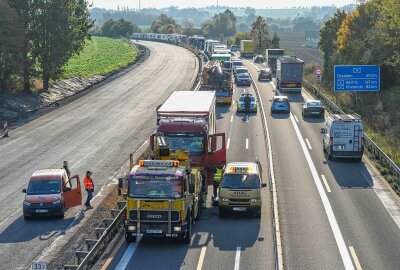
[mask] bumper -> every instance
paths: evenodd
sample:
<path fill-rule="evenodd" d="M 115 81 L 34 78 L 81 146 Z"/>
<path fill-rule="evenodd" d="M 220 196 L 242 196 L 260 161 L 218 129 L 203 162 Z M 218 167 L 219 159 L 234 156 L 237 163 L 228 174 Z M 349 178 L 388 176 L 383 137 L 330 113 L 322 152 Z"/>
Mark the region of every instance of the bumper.
<path fill-rule="evenodd" d="M 337 158 L 361 158 L 363 156 L 363 152 L 365 151 L 331 151 L 331 153 L 332 157 Z"/>
<path fill-rule="evenodd" d="M 251 206 L 245 205 L 247 206 L 239 205 L 234 205 L 236 206 L 231 205 L 227 206 L 225 205 L 221 205 L 221 202 L 219 205 L 219 208 L 225 211 L 231 212 L 244 213 L 259 213 L 261 210 L 261 206 Z"/>
<path fill-rule="evenodd" d="M 324 117 L 324 111 L 303 111 L 303 115 L 305 116 L 312 117 Z"/>
<path fill-rule="evenodd" d="M 179 238 L 183 237 L 188 229 L 188 225 L 185 221 L 184 223 L 178 222 L 171 222 L 171 231 L 169 234 L 168 227 L 168 223 L 153 223 L 141 222 L 141 225 L 138 231 L 137 222 L 126 222 L 124 226 L 125 232 L 126 234 L 130 234 L 132 236 L 136 236 L 140 235 L 148 237 L 167 238 Z M 181 227 L 180 231 L 174 230 L 174 227 Z M 135 226 L 136 230 L 131 230 L 130 226 Z"/>
<path fill-rule="evenodd" d="M 271 112 L 274 113 L 288 113 L 290 112 L 290 108 L 271 108 Z"/>
<path fill-rule="evenodd" d="M 246 112 L 246 109 L 243 107 L 237 107 L 237 112 Z M 255 112 L 256 114 L 257 110 L 257 107 L 253 107 L 255 108 L 252 108 L 251 107 L 250 112 Z"/>
<path fill-rule="evenodd" d="M 58 205 L 50 207 L 51 206 L 41 207 L 23 206 L 23 215 L 29 217 L 41 217 L 58 216 L 62 215 L 64 209 L 62 204 L 61 204 L 59 205 Z"/>
<path fill-rule="evenodd" d="M 259 76 L 258 81 L 271 81 L 272 80 L 272 76 L 270 77 L 260 77 Z"/>
<path fill-rule="evenodd" d="M 240 86 L 251 86 L 251 81 L 243 81 L 237 80 L 237 85 Z"/>

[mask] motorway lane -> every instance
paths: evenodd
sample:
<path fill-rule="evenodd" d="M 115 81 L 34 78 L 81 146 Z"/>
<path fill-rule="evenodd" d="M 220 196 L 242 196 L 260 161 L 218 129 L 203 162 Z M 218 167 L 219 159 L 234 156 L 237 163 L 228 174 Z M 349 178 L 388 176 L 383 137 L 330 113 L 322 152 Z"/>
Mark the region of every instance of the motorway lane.
<path fill-rule="evenodd" d="M 305 98 L 298 94 L 288 94 L 291 101 L 291 111 L 299 121 L 297 125 L 304 139 L 308 141 L 312 149 L 309 149 L 310 154 L 323 183 L 323 176 L 326 180 L 327 185 L 323 184 L 325 189 L 338 223 L 355 266 L 356 259 L 363 269 L 398 269 L 400 262 L 397 254 L 400 249 L 400 231 L 398 226 L 385 208 L 377 195 L 373 185 L 380 180 L 372 178 L 371 173 L 365 164 L 346 161 L 327 161 L 322 151 L 322 138 L 319 132 L 324 123 L 324 119 L 301 119 L 301 106 Z M 293 221 L 294 216 L 285 215 L 284 205 L 286 192 L 280 187 L 278 181 L 278 191 L 282 194 L 279 198 L 281 217 Z M 301 195 L 302 201 L 307 203 L 302 206 L 309 207 L 310 192 Z M 288 244 L 292 247 L 284 247 L 287 252 L 294 246 L 293 241 L 283 243 Z M 293 127 L 280 127 L 290 133 L 294 133 Z M 293 172 L 297 172 L 299 176 L 305 176 L 294 167 Z M 271 128 L 272 137 L 279 130 Z M 285 254 L 286 264 L 292 260 Z M 284 232 L 283 239 L 291 237 Z M 271 84 L 262 89 L 272 89 Z M 336 269 L 333 267 L 324 267 L 324 269 Z M 275 155 L 281 150 L 273 150 Z M 291 139 L 298 143 L 298 138 Z M 307 269 L 321 269 L 317 268 L 307 267 Z M 325 249 L 320 246 L 321 250 L 325 253 Z M 311 178 L 301 177 L 306 180 Z M 327 227 L 327 232 L 332 230 Z"/>
<path fill-rule="evenodd" d="M 128 158 L 128 154 L 136 150 L 155 128 L 155 109 L 173 90 L 190 90 L 197 73 L 195 56 L 183 48 L 160 43 L 142 42 L 152 51 L 147 61 L 133 70 L 78 99 L 12 131 L 9 138 L 0 141 L 0 182 L 1 186 L 0 197 L 0 214 L 3 218 L 0 222 L 0 259 L 3 269 L 24 269 L 59 235 L 68 230 L 72 221 L 78 216 L 77 223 L 84 214 L 81 207 L 69 209 L 64 220 L 44 219 L 24 222 L 21 209 L 24 195 L 21 190 L 26 187 L 30 176 L 35 170 L 47 168 L 60 168 L 64 160 L 69 160 L 73 174 L 78 173 L 82 178 L 86 170 L 92 170 L 96 192 L 111 179 Z"/>
<path fill-rule="evenodd" d="M 273 86 L 267 82 L 256 82 L 259 89 L 267 116 L 269 126 L 273 156 L 275 177 L 277 185 L 280 221 L 285 269 L 343 269 L 344 267 L 318 192 L 312 179 L 313 179 L 293 128 L 288 114 L 278 114 L 270 115 L 271 102 L 269 101 L 275 94 Z M 253 65 L 246 63 L 253 77 L 257 79 L 257 71 Z"/>
<path fill-rule="evenodd" d="M 223 219 L 219 218 L 217 208 L 211 206 L 212 187 L 209 187 L 208 206 L 201 218 L 194 226 L 194 233 L 191 245 L 187 246 L 173 241 L 164 241 L 157 239 L 143 239 L 137 244 L 123 244 L 107 269 L 232 269 L 236 266 L 243 269 L 273 269 L 274 263 L 273 241 L 272 237 L 273 233 L 271 221 L 271 206 L 268 188 L 263 188 L 263 207 L 261 219 L 247 216 L 233 216 Z M 254 161 L 257 156 L 262 163 L 264 174 L 264 181 L 268 183 L 267 173 L 268 169 L 262 125 L 260 114 L 249 116 L 248 121 L 243 113 L 236 114 L 236 105 L 230 106 L 217 106 L 217 132 L 225 132 L 229 147 L 227 152 L 228 162 L 235 161 Z M 234 97 L 235 101 L 244 90 L 254 92 L 251 87 L 235 88 Z M 134 252 L 127 250 L 133 246 L 137 247 Z M 246 149 L 246 138 L 248 142 Z M 123 263 L 127 257 L 127 262 Z"/>

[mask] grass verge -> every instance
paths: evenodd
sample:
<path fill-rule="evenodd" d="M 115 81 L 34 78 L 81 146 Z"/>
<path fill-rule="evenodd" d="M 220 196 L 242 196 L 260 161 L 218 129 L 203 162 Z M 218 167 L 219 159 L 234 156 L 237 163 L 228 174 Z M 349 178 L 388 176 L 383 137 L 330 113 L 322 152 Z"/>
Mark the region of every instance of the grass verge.
<path fill-rule="evenodd" d="M 66 66 L 65 66 L 63 75 L 60 78 L 63 79 L 74 77 L 82 77 L 86 78 L 95 75 L 104 75 L 127 66 L 131 63 L 135 61 L 139 53 L 137 48 L 130 45 L 120 39 L 115 39 L 103 37 L 92 37 L 92 39 L 87 41 L 85 47 L 81 53 L 71 58 Z"/>

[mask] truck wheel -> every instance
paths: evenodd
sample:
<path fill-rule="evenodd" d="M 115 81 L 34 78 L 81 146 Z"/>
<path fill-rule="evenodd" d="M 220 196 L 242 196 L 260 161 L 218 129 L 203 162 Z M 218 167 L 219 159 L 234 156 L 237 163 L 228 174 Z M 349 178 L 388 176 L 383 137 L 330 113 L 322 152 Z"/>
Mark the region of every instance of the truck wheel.
<path fill-rule="evenodd" d="M 128 243 L 136 242 L 136 236 L 131 235 L 133 234 L 127 233 L 125 234 L 125 238 Z"/>
<path fill-rule="evenodd" d="M 190 244 L 191 243 L 192 229 L 192 221 L 191 214 L 188 218 L 189 222 L 188 223 L 188 229 L 185 233 L 183 238 L 183 242 L 186 244 Z"/>

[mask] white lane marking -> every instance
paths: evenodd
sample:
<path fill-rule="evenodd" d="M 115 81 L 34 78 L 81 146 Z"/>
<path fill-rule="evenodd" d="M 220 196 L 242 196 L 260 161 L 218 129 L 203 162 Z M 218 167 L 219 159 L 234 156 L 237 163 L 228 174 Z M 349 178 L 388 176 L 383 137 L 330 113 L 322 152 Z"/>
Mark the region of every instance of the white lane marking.
<path fill-rule="evenodd" d="M 246 149 L 248 149 L 249 145 L 249 140 L 250 139 L 246 138 Z"/>
<path fill-rule="evenodd" d="M 299 123 L 299 121 L 296 115 L 294 115 L 294 117 L 297 123 Z"/>
<path fill-rule="evenodd" d="M 353 246 L 349 246 L 349 248 L 351 255 L 353 258 L 354 263 L 357 270 L 362 270 L 362 268 L 358 258 L 355 251 Z"/>
<path fill-rule="evenodd" d="M 243 90 L 244 94 L 246 91 L 245 87 Z"/>
<path fill-rule="evenodd" d="M 309 166 L 311 172 L 316 186 L 322 201 L 325 211 L 339 250 L 340 254 L 346 270 L 355 270 L 349 253 L 342 234 L 339 227 L 330 203 L 320 180 L 315 166 L 305 144 L 304 140 L 298 127 L 295 121 L 292 112 L 290 118 L 301 146 L 307 162 Z"/>
<path fill-rule="evenodd" d="M 0 223 L 0 227 L 11 218 L 16 214 L 22 210 L 22 207 L 20 208 L 10 215 L 4 220 Z"/>
<path fill-rule="evenodd" d="M 128 247 L 120 261 L 116 267 L 116 270 L 123 270 L 127 269 L 128 265 L 134 254 L 139 244 L 140 240 L 139 237 L 135 243 L 130 243 Z"/>
<path fill-rule="evenodd" d="M 235 100 L 233 100 L 233 105 L 235 105 Z"/>
<path fill-rule="evenodd" d="M 196 270 L 201 270 L 203 265 L 204 260 L 206 251 L 206 246 L 203 246 L 201 249 L 201 251 L 199 259 Z"/>
<path fill-rule="evenodd" d="M 272 80 L 270 83 L 276 90 L 276 86 L 274 82 Z"/>
<path fill-rule="evenodd" d="M 321 175 L 321 177 L 328 193 L 331 193 L 331 190 L 327 181 L 324 175 Z"/>
<path fill-rule="evenodd" d="M 305 140 L 307 144 L 309 149 L 312 150 L 311 144 L 310 143 L 308 139 L 306 138 Z"/>
<path fill-rule="evenodd" d="M 240 263 L 241 247 L 237 247 L 236 251 L 235 262 L 234 270 L 239 270 Z"/>
<path fill-rule="evenodd" d="M 91 154 L 96 151 L 94 150 L 92 151 L 87 154 L 75 164 L 72 166 L 71 165 L 71 169 L 72 169 L 85 159 Z"/>
<path fill-rule="evenodd" d="M 227 143 L 227 144 L 226 148 L 229 149 L 230 143 L 230 138 L 228 138 Z"/>
<path fill-rule="evenodd" d="M 232 124 L 234 116 L 232 114 L 231 116 L 230 121 Z"/>

